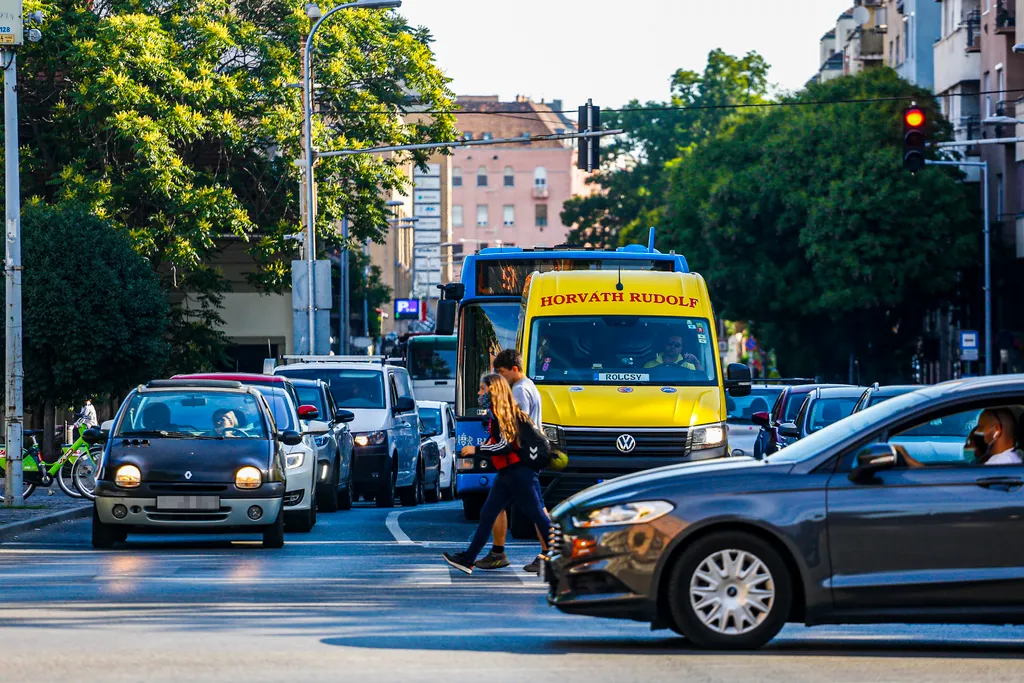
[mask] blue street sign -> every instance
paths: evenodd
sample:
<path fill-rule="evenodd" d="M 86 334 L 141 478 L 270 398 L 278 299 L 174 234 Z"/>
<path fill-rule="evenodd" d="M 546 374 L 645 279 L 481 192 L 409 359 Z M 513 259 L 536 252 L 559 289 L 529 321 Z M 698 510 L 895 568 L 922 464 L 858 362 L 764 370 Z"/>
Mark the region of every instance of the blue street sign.
<path fill-rule="evenodd" d="M 960 346 L 960 359 L 963 361 L 977 361 L 979 358 L 978 332 L 970 330 L 962 330 L 960 333 L 959 348 Z"/>

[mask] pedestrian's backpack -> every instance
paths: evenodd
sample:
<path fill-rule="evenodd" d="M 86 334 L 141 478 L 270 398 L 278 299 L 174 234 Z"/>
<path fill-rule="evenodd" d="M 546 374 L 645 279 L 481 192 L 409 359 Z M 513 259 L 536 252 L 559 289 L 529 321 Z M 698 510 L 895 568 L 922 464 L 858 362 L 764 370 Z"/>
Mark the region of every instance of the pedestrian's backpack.
<path fill-rule="evenodd" d="M 519 433 L 518 440 L 520 448 L 519 459 L 531 469 L 538 472 L 548 467 L 551 461 L 552 447 L 545 434 L 528 420 L 521 420 L 519 426 Z"/>

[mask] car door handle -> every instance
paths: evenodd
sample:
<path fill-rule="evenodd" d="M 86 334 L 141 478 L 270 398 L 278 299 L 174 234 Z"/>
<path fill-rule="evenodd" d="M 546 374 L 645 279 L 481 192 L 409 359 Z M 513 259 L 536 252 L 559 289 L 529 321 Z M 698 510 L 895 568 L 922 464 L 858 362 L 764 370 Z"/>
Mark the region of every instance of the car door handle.
<path fill-rule="evenodd" d="M 986 488 L 1007 491 L 1014 491 L 1024 486 L 1024 481 L 1020 478 L 1007 476 L 997 477 L 980 478 L 976 481 L 977 485 Z"/>

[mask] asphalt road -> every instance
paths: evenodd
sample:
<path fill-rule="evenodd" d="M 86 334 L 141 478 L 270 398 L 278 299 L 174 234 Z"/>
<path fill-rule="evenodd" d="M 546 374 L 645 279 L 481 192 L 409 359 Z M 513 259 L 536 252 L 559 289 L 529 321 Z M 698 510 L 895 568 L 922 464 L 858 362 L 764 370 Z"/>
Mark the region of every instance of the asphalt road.
<path fill-rule="evenodd" d="M 651 632 L 642 624 L 564 616 L 546 606 L 540 580 L 520 570 L 535 552 L 528 543 L 509 548 L 516 568 L 466 576 L 443 565 L 441 551 L 462 546 L 473 531 L 456 503 L 381 511 L 364 504 L 349 512 L 323 515 L 313 533 L 288 535 L 285 549 L 267 552 L 253 540 L 240 542 L 214 537 L 133 537 L 123 549 L 102 553 L 89 548 L 89 520 L 72 522 L 25 534 L 0 546 L 0 677 L 4 683 L 162 681 L 177 683 L 319 681 L 450 681 L 727 682 L 998 681 L 1024 680 L 1024 627 L 909 626 L 788 628 L 765 649 L 755 653 L 710 654 L 689 649 L 685 641 L 668 631 Z"/>

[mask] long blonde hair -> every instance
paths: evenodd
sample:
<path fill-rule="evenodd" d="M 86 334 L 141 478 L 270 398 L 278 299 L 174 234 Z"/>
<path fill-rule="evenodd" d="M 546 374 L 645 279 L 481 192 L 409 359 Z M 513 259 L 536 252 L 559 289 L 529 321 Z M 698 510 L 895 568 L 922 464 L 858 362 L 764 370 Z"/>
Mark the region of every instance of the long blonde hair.
<path fill-rule="evenodd" d="M 511 387 L 505 378 L 495 373 L 486 375 L 481 379 L 491 398 L 491 410 L 497 419 L 502 437 L 510 443 L 515 442 L 518 437 L 520 422 L 529 422 L 529 417 L 517 405 L 512 394 Z"/>

